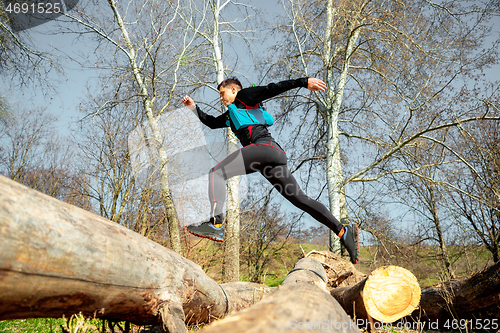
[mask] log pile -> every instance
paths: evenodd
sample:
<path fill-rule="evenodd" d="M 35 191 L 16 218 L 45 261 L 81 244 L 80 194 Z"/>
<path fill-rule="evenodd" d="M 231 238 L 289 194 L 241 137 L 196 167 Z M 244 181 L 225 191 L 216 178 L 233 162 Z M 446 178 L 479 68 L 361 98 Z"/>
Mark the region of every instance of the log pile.
<path fill-rule="evenodd" d="M 241 282 L 220 285 L 208 277 L 198 265 L 128 229 L 94 214 L 60 201 L 0 176 L 0 320 L 45 317 L 68 317 L 74 313 L 142 324 L 147 323 L 155 324 L 162 323 L 172 332 L 185 332 L 185 322 L 205 322 L 251 305 L 260 300 L 269 289 L 262 285 Z"/>
<path fill-rule="evenodd" d="M 341 332 L 360 332 L 354 323 L 335 299 L 329 295 L 326 289 L 327 283 L 327 278 L 321 263 L 311 258 L 303 258 L 297 262 L 294 268 L 287 276 L 281 285 L 272 293 L 256 304 L 224 319 L 213 323 L 200 332 L 206 333 L 219 332 L 245 332 L 249 333 L 272 332 L 287 332 L 297 330 L 323 330 Z"/>
<path fill-rule="evenodd" d="M 279 288 L 270 288 L 260 284 L 237 282 L 220 285 L 206 275 L 198 265 L 134 232 L 108 220 L 30 189 L 0 175 L 0 320 L 43 317 L 67 317 L 80 312 L 86 316 L 144 324 L 162 324 L 170 332 L 186 332 L 186 324 L 208 323 L 220 318 L 205 328 L 203 332 L 283 332 L 298 329 L 323 329 L 347 332 L 359 332 L 351 318 L 361 319 L 364 324 L 375 321 L 392 322 L 411 313 L 415 320 L 429 320 L 440 318 L 498 314 L 500 298 L 500 262 L 481 273 L 465 279 L 451 281 L 423 290 L 421 307 L 417 309 L 421 291 L 414 276 L 405 269 L 393 266 L 381 267 L 367 276 L 356 270 L 352 264 L 328 252 L 312 251 L 299 261 Z"/>
<path fill-rule="evenodd" d="M 469 326 L 479 318 L 491 323 L 494 318 L 500 318 L 500 262 L 496 263 L 488 268 L 471 276 L 444 282 L 430 287 L 422 288 L 420 292 L 420 303 L 418 307 L 416 297 L 419 292 L 413 275 L 399 267 L 390 266 L 379 268 L 367 276 L 356 270 L 354 266 L 328 251 L 312 251 L 304 256 L 315 258 L 323 264 L 329 279 L 330 292 L 339 302 L 350 316 L 356 316 L 364 324 L 374 321 L 389 322 L 414 308 L 407 316 L 400 317 L 407 321 L 418 322 L 422 324 L 440 324 L 433 327 L 447 328 L 443 326 L 452 319 L 456 322 L 468 320 Z M 363 291 L 366 286 L 366 281 L 375 281 L 380 280 L 377 288 L 380 292 L 365 295 Z M 371 298 L 375 295 L 381 296 L 378 304 L 372 303 L 376 306 L 361 306 L 361 302 L 366 305 L 364 300 L 360 300 L 360 295 Z M 387 274 L 391 276 L 403 275 L 392 282 L 383 276 Z M 377 310 L 386 316 L 379 316 Z M 395 295 L 400 300 L 394 300 Z M 399 309 L 401 313 L 395 316 Z M 391 287 L 387 289 L 384 284 Z M 402 297 L 399 294 L 407 296 Z"/>
<path fill-rule="evenodd" d="M 312 251 L 304 256 L 311 258 L 315 258 L 322 262 L 327 271 L 329 279 L 330 294 L 335 298 L 352 318 L 356 318 L 358 323 L 362 325 L 375 322 L 391 323 L 412 313 L 418 306 L 420 299 L 420 288 L 417 280 L 413 274 L 404 268 L 392 266 L 379 267 L 367 276 L 359 271 L 350 263 L 328 251 Z"/>

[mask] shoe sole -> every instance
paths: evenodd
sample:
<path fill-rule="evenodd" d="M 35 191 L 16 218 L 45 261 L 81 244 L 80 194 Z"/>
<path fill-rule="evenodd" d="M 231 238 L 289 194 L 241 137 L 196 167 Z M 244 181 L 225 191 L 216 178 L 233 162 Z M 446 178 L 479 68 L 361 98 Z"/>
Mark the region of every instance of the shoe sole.
<path fill-rule="evenodd" d="M 225 241 L 220 239 L 210 237 L 208 236 L 198 234 L 191 231 L 186 227 L 186 230 L 193 235 L 197 236 L 198 237 L 208 239 L 216 242 L 220 242 L 221 243 Z"/>

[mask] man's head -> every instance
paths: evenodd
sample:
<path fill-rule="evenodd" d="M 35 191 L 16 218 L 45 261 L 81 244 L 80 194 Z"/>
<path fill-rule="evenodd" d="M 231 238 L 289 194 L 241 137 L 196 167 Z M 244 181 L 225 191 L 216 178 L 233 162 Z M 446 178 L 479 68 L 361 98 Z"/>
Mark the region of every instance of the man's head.
<path fill-rule="evenodd" d="M 226 79 L 219 84 L 217 88 L 218 88 L 220 95 L 220 99 L 222 102 L 226 107 L 233 103 L 239 90 L 243 89 L 241 83 L 237 78 L 234 77 Z"/>

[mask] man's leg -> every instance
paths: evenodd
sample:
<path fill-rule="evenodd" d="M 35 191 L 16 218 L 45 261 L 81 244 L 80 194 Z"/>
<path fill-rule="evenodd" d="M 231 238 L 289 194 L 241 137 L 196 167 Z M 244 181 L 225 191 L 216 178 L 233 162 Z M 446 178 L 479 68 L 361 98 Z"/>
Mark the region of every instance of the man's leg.
<path fill-rule="evenodd" d="M 226 180 L 232 177 L 253 173 L 259 171 L 252 166 L 256 163 L 258 164 L 262 154 L 259 153 L 259 147 L 255 145 L 251 145 L 242 148 L 229 155 L 216 166 L 209 171 L 209 187 L 208 192 L 211 205 L 211 216 L 217 216 L 223 214 L 223 208 L 226 198 Z"/>
<path fill-rule="evenodd" d="M 314 218 L 338 234 L 342 231 L 343 226 L 331 213 L 323 204 L 307 196 L 301 189 L 295 178 L 291 173 L 286 165 L 280 165 L 275 167 L 264 170 L 263 175 L 285 198 L 298 208 L 310 214 Z"/>
<path fill-rule="evenodd" d="M 229 155 L 209 172 L 209 197 L 211 206 L 210 219 L 198 225 L 193 225 L 186 227 L 189 232 L 197 236 L 210 239 L 216 241 L 223 242 L 224 228 L 222 225 L 223 219 L 223 208 L 226 197 L 226 180 L 234 176 L 247 174 L 258 171 L 251 168 L 253 160 L 259 156 L 258 147 L 251 146 L 247 146 L 236 151 Z"/>
<path fill-rule="evenodd" d="M 298 208 L 308 213 L 318 221 L 326 226 L 338 235 L 349 253 L 352 263 L 357 263 L 359 255 L 358 230 L 357 225 L 343 226 L 331 213 L 323 204 L 307 196 L 300 188 L 295 178 L 291 173 L 286 164 L 276 166 L 272 168 L 266 168 L 261 172 L 267 180 L 288 200 Z"/>

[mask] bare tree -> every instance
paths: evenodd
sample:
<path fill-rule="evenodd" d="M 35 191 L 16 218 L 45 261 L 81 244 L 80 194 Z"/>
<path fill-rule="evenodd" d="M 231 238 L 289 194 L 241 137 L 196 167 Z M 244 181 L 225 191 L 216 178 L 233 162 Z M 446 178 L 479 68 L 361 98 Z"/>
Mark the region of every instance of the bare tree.
<path fill-rule="evenodd" d="M 88 32 L 92 32 L 100 42 L 99 50 L 103 53 L 97 65 L 110 70 L 115 79 L 114 85 L 117 93 L 116 97 L 104 102 L 102 108 L 119 103 L 137 103 L 140 107 L 142 115 L 138 119 L 144 119 L 152 132 L 152 137 L 147 139 L 150 145 L 157 149 L 161 191 L 169 225 L 170 245 L 173 250 L 180 253 L 181 249 L 179 226 L 169 186 L 169 163 L 158 122 L 161 116 L 169 110 L 179 98 L 176 93 L 180 80 L 178 73 L 190 65 L 186 51 L 191 38 L 179 26 L 179 15 L 180 2 L 170 1 L 158 1 L 139 3 L 132 1 L 126 3 L 110 1 L 93 4 L 83 4 L 75 14 L 66 14 L 66 18 Z M 127 96 L 119 93 L 126 86 Z M 68 30 L 73 33 L 74 26 Z"/>
<path fill-rule="evenodd" d="M 200 9 L 195 2 L 189 2 L 183 15 L 184 21 L 187 25 L 199 39 L 198 45 L 206 44 L 204 51 L 206 61 L 201 61 L 200 66 L 210 72 L 214 72 L 216 76 L 208 75 L 199 75 L 193 83 L 196 86 L 215 88 L 208 83 L 221 83 L 227 74 L 233 72 L 224 53 L 224 41 L 227 40 L 227 35 L 235 35 L 240 37 L 248 43 L 248 28 L 240 27 L 248 18 L 248 12 L 252 8 L 246 5 L 229 0 L 221 1 L 217 0 L 203 1 Z M 227 282 L 239 280 L 239 256 L 240 240 L 239 177 L 234 177 L 227 180 L 227 197 L 226 204 L 227 210 L 225 228 L 225 254 L 223 268 L 223 279 Z M 228 155 L 237 150 L 238 141 L 233 132 L 228 127 L 226 131 L 227 150 Z M 218 99 L 215 105 L 210 105 L 214 110 L 226 111 Z M 234 17 L 226 21 L 225 17 Z"/>
<path fill-rule="evenodd" d="M 454 89 L 482 69 L 496 62 L 491 56 L 498 42 L 486 47 L 488 27 L 494 8 L 492 1 L 483 7 L 461 5 L 456 2 L 439 5 L 426 1 L 337 1 L 299 1 L 284 1 L 287 17 L 279 27 L 284 34 L 284 43 L 295 47 L 282 47 L 282 60 L 275 67 L 282 71 L 286 70 L 291 75 L 324 75 L 328 87 L 325 95 L 317 94 L 314 100 L 307 98 L 294 100 L 295 104 L 300 102 L 307 107 L 298 109 L 302 114 L 294 136 L 298 138 L 306 133 L 303 149 L 316 152 L 307 162 L 321 160 L 325 162 L 330 207 L 333 214 L 343 222 L 348 218 L 345 197 L 345 185 L 350 184 L 353 191 L 352 198 L 363 191 L 369 182 L 382 181 L 385 176 L 405 170 L 405 166 L 397 163 L 395 157 L 407 147 L 421 140 L 431 140 L 434 132 L 472 122 L 489 119 L 498 120 L 491 112 L 484 113 L 478 110 L 461 110 L 452 106 L 461 94 Z M 330 247 L 335 251 L 339 248 L 333 242 Z M 345 141 L 345 149 L 340 145 Z M 355 183 L 361 184 L 357 189 Z"/>
<path fill-rule="evenodd" d="M 59 61 L 55 53 L 43 52 L 37 47 L 30 34 L 29 30 L 21 30 L 16 27 L 12 15 L 8 16 L 7 9 L 12 13 L 16 10 L 12 7 L 7 8 L 7 4 L 13 5 L 16 2 L 6 2 L 3 0 L 0 3 L 0 75 L 2 75 L 6 84 L 11 83 L 13 86 L 22 87 L 35 83 L 41 83 L 37 89 L 46 89 L 52 87 L 52 83 L 46 78 L 51 71 L 56 71 L 60 73 Z M 17 8 L 18 11 L 23 8 Z"/>
<path fill-rule="evenodd" d="M 471 230 L 471 234 L 491 253 L 494 262 L 500 261 L 500 151 L 500 122 L 492 122 L 471 126 L 463 126 L 461 143 L 464 155 L 468 156 L 468 165 L 456 171 L 454 183 L 456 187 L 450 190 L 453 209 L 461 225 Z"/>
<path fill-rule="evenodd" d="M 393 177 L 395 191 L 402 200 L 415 214 L 419 225 L 427 221 L 431 224 L 430 231 L 424 236 L 419 238 L 418 242 L 423 243 L 432 240 L 439 244 L 440 253 L 439 258 L 443 265 L 447 276 L 451 279 L 455 277 L 445 241 L 445 221 L 451 222 L 446 215 L 448 211 L 446 191 L 441 184 L 443 179 L 442 174 L 448 171 L 442 169 L 449 168 L 460 167 L 462 161 L 454 156 L 451 156 L 446 148 L 448 131 L 441 131 L 439 136 L 436 130 L 435 137 L 440 137 L 441 143 L 439 144 L 429 141 L 420 141 L 404 150 L 404 154 L 398 157 L 402 164 L 406 165 L 407 171 L 406 176 Z"/>
<path fill-rule="evenodd" d="M 102 216 L 114 222 L 122 223 L 122 217 L 129 202 L 133 198 L 134 182 L 133 173 L 130 164 L 130 155 L 128 150 L 127 139 L 130 132 L 137 126 L 135 118 L 137 111 L 134 104 L 121 103 L 103 106 L 109 98 L 109 94 L 103 93 L 98 96 L 89 98 L 89 102 L 80 104 L 84 117 L 79 121 L 78 144 L 81 155 L 80 160 L 82 164 L 80 174 L 85 175 L 82 185 L 86 191 L 85 195 L 92 199 L 98 207 L 97 212 Z"/>
<path fill-rule="evenodd" d="M 68 196 L 68 183 L 73 176 L 70 164 L 72 157 L 70 142 L 65 138 L 57 133 L 55 123 L 57 119 L 45 109 L 19 109 L 13 110 L 4 105 L 5 112 L 0 125 L 0 173 L 18 182 L 61 200 L 65 200 Z"/>
<path fill-rule="evenodd" d="M 268 269 L 271 263 L 281 256 L 292 239 L 292 235 L 298 230 L 297 226 L 289 214 L 284 214 L 280 211 L 279 206 L 270 202 L 269 197 L 265 201 L 257 200 L 247 200 L 252 197 L 248 197 L 243 206 L 243 211 L 241 215 L 242 222 L 242 235 L 243 245 L 241 251 L 242 262 L 246 267 L 245 271 L 250 281 L 262 283 Z"/>

